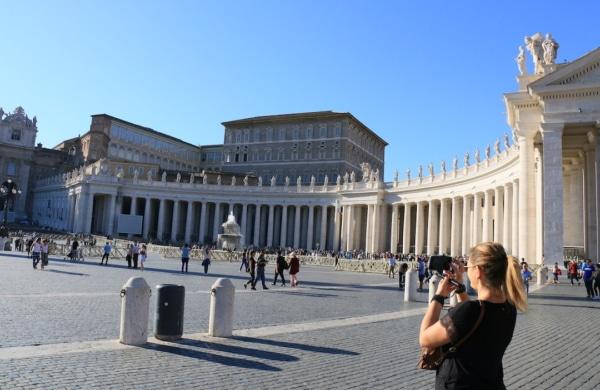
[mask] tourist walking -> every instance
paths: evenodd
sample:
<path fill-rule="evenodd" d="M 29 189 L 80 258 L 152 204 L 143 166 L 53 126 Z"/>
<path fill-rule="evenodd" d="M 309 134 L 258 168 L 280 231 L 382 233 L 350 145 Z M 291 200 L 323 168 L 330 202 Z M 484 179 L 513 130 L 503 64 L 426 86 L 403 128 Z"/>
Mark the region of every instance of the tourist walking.
<path fill-rule="evenodd" d="M 33 243 L 30 248 L 31 252 L 31 256 L 33 264 L 33 268 L 37 270 L 37 266 L 40 261 L 41 251 L 41 238 L 37 238 Z M 42 268 L 43 270 L 43 265 Z"/>
<path fill-rule="evenodd" d="M 291 287 L 297 287 L 298 283 L 297 274 L 299 273 L 300 267 L 300 262 L 296 255 L 295 256 L 295 252 L 290 253 L 289 269 L 290 279 L 290 283 Z"/>
<path fill-rule="evenodd" d="M 73 261 L 77 260 L 78 255 L 78 251 L 79 243 L 75 238 L 71 244 L 71 251 L 70 251 L 68 256 L 71 261 Z"/>
<path fill-rule="evenodd" d="M 144 244 L 142 244 L 139 254 L 140 260 L 140 265 L 141 271 L 144 271 L 144 267 L 147 257 L 147 246 Z"/>
<path fill-rule="evenodd" d="M 127 251 L 126 260 L 128 264 L 128 268 L 131 268 L 133 252 L 133 244 L 129 243 L 127 249 Z"/>
<path fill-rule="evenodd" d="M 285 283 L 284 270 L 288 268 L 287 262 L 286 261 L 281 251 L 278 251 L 276 260 L 275 269 L 274 279 L 272 285 L 276 285 L 276 283 L 279 276 L 281 279 L 281 286 L 285 286 Z"/>
<path fill-rule="evenodd" d="M 516 259 L 507 256 L 501 244 L 488 242 L 477 245 L 471 250 L 466 268 L 471 285 L 477 292 L 477 301 L 470 301 L 466 291 L 457 295 L 459 303 L 440 319 L 440 316 L 445 300 L 455 288 L 450 282 L 451 278 L 463 283 L 464 266 L 458 262 L 452 265 L 454 272 L 447 272 L 445 277 L 440 281 L 436 293 L 430 303 L 420 326 L 419 342 L 425 353 L 441 347 L 441 351 L 445 356 L 436 372 L 435 389 L 505 389 L 503 378 L 503 356 L 512 339 L 516 322 L 517 310 L 525 311 L 527 306 L 522 279 L 519 273 L 519 265 Z M 446 354 L 452 349 L 452 353 Z"/>
<path fill-rule="evenodd" d="M 133 246 L 132 247 L 132 252 L 133 268 L 136 269 L 138 268 L 139 254 L 140 248 L 138 242 L 134 242 Z"/>
<path fill-rule="evenodd" d="M 575 260 L 571 260 L 571 261 L 568 265 L 568 277 L 571 281 L 571 285 L 574 285 L 573 279 L 577 280 L 578 285 L 580 285 L 580 283 L 578 275 L 578 268 L 577 261 Z"/>
<path fill-rule="evenodd" d="M 49 241 L 46 239 L 44 239 L 41 245 L 41 267 L 42 271 L 48 264 L 49 246 Z"/>
<path fill-rule="evenodd" d="M 426 264 L 423 258 L 419 256 L 417 264 L 418 268 L 418 272 L 419 286 L 418 291 L 422 291 L 423 289 L 423 283 L 426 276 Z"/>
<path fill-rule="evenodd" d="M 263 290 L 268 290 L 268 288 L 266 284 L 265 274 L 265 270 L 267 262 L 266 258 L 265 257 L 265 253 L 264 251 L 260 253 L 256 262 L 256 276 L 254 280 L 253 287 L 253 289 L 255 289 L 257 282 L 260 280 L 262 284 Z"/>
<path fill-rule="evenodd" d="M 529 291 L 529 282 L 532 278 L 532 273 L 529 269 L 527 263 L 523 263 L 521 271 L 523 282 L 526 292 L 527 295 Z"/>
<path fill-rule="evenodd" d="M 181 249 L 181 263 L 182 261 L 181 272 L 183 273 L 185 268 L 185 273 L 189 272 L 188 271 L 189 258 L 190 252 L 190 248 L 189 246 L 186 242 L 183 247 Z"/>
<path fill-rule="evenodd" d="M 111 252 L 112 251 L 112 247 L 109 242 L 106 242 L 105 246 L 103 248 L 103 255 L 101 259 L 100 265 L 101 265 L 105 262 L 106 266 L 108 264 L 108 260 Z"/>
<path fill-rule="evenodd" d="M 242 254 L 242 259 L 241 264 L 239 270 L 241 271 L 243 267 L 245 271 L 245 272 L 249 272 L 248 260 L 247 256 L 247 252 L 245 249 Z"/>
<path fill-rule="evenodd" d="M 251 289 L 255 290 L 254 283 L 256 272 L 256 268 L 255 251 L 250 251 L 249 265 L 250 279 L 245 283 L 244 284 L 244 288 L 248 288 L 247 287 L 249 283 L 251 285 Z"/>
<path fill-rule="evenodd" d="M 208 269 L 211 263 L 210 256 L 209 248 L 205 246 L 204 251 L 204 258 L 201 264 L 202 265 L 204 269 L 204 273 L 206 274 L 208 273 Z"/>
<path fill-rule="evenodd" d="M 336 253 L 334 257 L 334 270 L 338 270 L 339 264 L 339 255 Z"/>
<path fill-rule="evenodd" d="M 587 259 L 587 261 L 583 264 L 582 268 L 584 285 L 585 285 L 588 300 L 589 299 L 594 299 L 595 293 L 593 287 L 593 275 L 596 270 L 593 264 L 591 259 Z"/>
<path fill-rule="evenodd" d="M 596 299 L 600 299 L 600 264 L 597 264 L 596 271 L 594 277 L 594 285 L 593 287 L 596 294 Z"/>
<path fill-rule="evenodd" d="M 554 280 L 553 278 L 553 283 L 556 284 L 558 283 L 558 278 L 562 273 L 562 272 L 557 262 L 556 262 L 553 269 L 553 274 Z"/>
<path fill-rule="evenodd" d="M 388 260 L 388 278 L 395 278 L 395 272 L 396 260 L 392 254 L 390 254 Z"/>

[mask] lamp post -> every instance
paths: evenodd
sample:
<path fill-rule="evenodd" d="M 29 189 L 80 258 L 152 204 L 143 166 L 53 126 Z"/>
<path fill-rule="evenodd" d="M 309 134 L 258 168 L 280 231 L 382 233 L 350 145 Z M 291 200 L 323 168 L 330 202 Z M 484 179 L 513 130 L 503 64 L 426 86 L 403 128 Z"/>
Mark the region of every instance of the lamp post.
<path fill-rule="evenodd" d="M 10 178 L 4 181 L 0 187 L 0 196 L 2 200 L 4 209 L 3 224 L 2 226 L 5 230 L 7 225 L 8 219 L 8 208 L 11 201 L 14 207 L 14 201 L 17 195 L 21 194 L 21 190 L 18 189 L 16 184 Z"/>

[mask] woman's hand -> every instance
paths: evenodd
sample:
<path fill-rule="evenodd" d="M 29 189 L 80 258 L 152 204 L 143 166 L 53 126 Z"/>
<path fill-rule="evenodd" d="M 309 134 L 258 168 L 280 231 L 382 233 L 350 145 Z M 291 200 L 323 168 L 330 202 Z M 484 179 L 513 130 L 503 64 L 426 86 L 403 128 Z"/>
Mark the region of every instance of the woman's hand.
<path fill-rule="evenodd" d="M 458 282 L 463 283 L 464 277 L 463 277 L 465 270 L 465 269 L 464 265 L 462 261 L 451 262 L 451 266 L 453 273 L 454 278 L 458 281 Z"/>
<path fill-rule="evenodd" d="M 449 297 L 450 293 L 455 290 L 455 285 L 454 287 L 451 283 L 450 285 L 450 279 L 454 279 L 454 275 L 450 274 L 452 273 L 445 272 L 445 277 L 441 279 L 438 285 L 437 289 L 436 294 L 439 295 L 446 297 Z"/>

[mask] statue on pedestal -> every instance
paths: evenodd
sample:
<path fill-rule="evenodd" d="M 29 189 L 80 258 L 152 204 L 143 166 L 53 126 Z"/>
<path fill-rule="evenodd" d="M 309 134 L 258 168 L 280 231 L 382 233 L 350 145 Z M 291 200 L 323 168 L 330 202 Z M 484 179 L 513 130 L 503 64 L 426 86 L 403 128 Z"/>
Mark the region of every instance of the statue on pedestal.
<path fill-rule="evenodd" d="M 458 160 L 457 156 L 455 156 L 452 163 L 452 168 L 455 173 L 458 169 Z"/>
<path fill-rule="evenodd" d="M 236 177 L 234 176 L 232 176 L 231 182 L 231 186 L 235 186 L 236 184 Z"/>
<path fill-rule="evenodd" d="M 497 139 L 494 145 L 494 150 L 496 155 L 499 155 L 501 153 L 500 148 L 500 141 L 501 140 Z"/>
<path fill-rule="evenodd" d="M 344 179 L 344 184 L 347 184 L 349 180 L 349 176 L 348 172 L 345 172 Z"/>
<path fill-rule="evenodd" d="M 551 65 L 554 64 L 557 56 L 557 51 L 559 47 L 558 43 L 553 39 L 550 33 L 547 33 L 545 39 L 542 43 L 544 63 L 547 65 Z"/>
<path fill-rule="evenodd" d="M 146 177 L 147 177 L 147 181 L 151 182 L 153 178 L 152 175 L 152 171 L 150 168 L 147 172 Z"/>
<path fill-rule="evenodd" d="M 312 175 L 310 181 L 310 185 L 311 189 L 314 189 L 315 185 L 315 177 L 316 176 Z"/>
<path fill-rule="evenodd" d="M 301 187 L 301 185 L 302 181 L 301 176 L 298 176 L 297 178 L 297 182 L 296 180 L 298 191 Z"/>
<path fill-rule="evenodd" d="M 393 179 L 394 183 L 397 183 L 399 180 L 399 173 L 397 169 L 396 168 Z"/>
<path fill-rule="evenodd" d="M 248 185 L 248 175 L 246 175 L 243 180 L 243 185 L 247 187 Z"/>
<path fill-rule="evenodd" d="M 272 176 L 270 183 L 271 187 L 274 187 L 276 184 L 276 177 L 274 176 Z"/>
<path fill-rule="evenodd" d="M 524 39 L 526 46 L 532 57 L 534 65 L 534 74 L 541 74 L 544 72 L 542 64 L 543 51 L 542 46 L 542 37 L 540 33 L 537 33 L 530 37 L 526 36 Z"/>
<path fill-rule="evenodd" d="M 262 176 L 259 176 L 258 179 L 258 187 L 262 187 L 263 183 L 263 181 Z"/>
<path fill-rule="evenodd" d="M 222 183 L 222 178 L 220 174 L 217 177 L 217 185 L 219 185 L 219 187 Z"/>
<path fill-rule="evenodd" d="M 323 185 L 324 188 L 327 188 L 329 179 L 328 180 L 328 175 L 325 175 Z"/>
<path fill-rule="evenodd" d="M 194 183 L 194 174 L 192 173 L 190 174 L 189 183 L 192 184 Z"/>
<path fill-rule="evenodd" d="M 339 187 L 341 184 L 341 177 L 338 173 L 336 180 L 336 185 Z"/>
<path fill-rule="evenodd" d="M 406 172 L 407 181 L 410 183 L 411 177 L 411 170 L 409 169 L 407 169 Z"/>
<path fill-rule="evenodd" d="M 470 163 L 469 159 L 470 161 L 470 156 L 468 152 L 466 152 L 464 156 L 464 166 L 466 169 L 469 165 Z"/>
<path fill-rule="evenodd" d="M 480 162 L 480 153 L 478 147 L 475 152 L 475 162 L 478 163 Z"/>
<path fill-rule="evenodd" d="M 515 60 L 517 62 L 519 73 L 522 76 L 526 76 L 528 73 L 526 65 L 526 60 L 523 46 L 519 46 L 519 53 Z"/>
<path fill-rule="evenodd" d="M 419 181 L 422 181 L 423 175 L 423 166 L 421 165 L 419 165 L 418 172 L 418 177 Z"/>
<path fill-rule="evenodd" d="M 355 183 L 356 178 L 355 173 L 353 170 L 350 175 L 350 181 L 351 183 Z"/>
<path fill-rule="evenodd" d="M 433 163 L 430 163 L 428 167 L 429 175 L 431 177 L 435 176 L 434 175 L 434 170 Z"/>
<path fill-rule="evenodd" d="M 362 173 L 362 181 L 365 182 L 369 181 L 371 178 L 371 168 L 369 163 L 365 162 L 364 162 L 360 164 L 360 166 Z"/>
<path fill-rule="evenodd" d="M 181 174 L 179 171 L 176 176 L 176 181 L 177 183 L 181 182 Z"/>
<path fill-rule="evenodd" d="M 207 175 L 204 173 L 203 172 L 202 179 L 202 184 L 206 185 L 207 183 Z"/>
<path fill-rule="evenodd" d="M 380 176 L 378 167 L 375 171 L 374 176 L 374 181 L 377 182 L 379 181 L 379 176 Z"/>
<path fill-rule="evenodd" d="M 489 144 L 486 147 L 485 152 L 485 156 L 486 160 L 489 160 L 491 155 L 491 148 Z"/>
<path fill-rule="evenodd" d="M 290 183 L 290 179 L 289 176 L 286 176 L 285 179 L 285 185 L 286 189 L 288 188 Z"/>
<path fill-rule="evenodd" d="M 505 132 L 503 136 L 504 140 L 504 146 L 505 150 L 508 150 L 510 147 L 508 134 L 506 133 Z"/>
<path fill-rule="evenodd" d="M 133 177 L 133 181 L 136 182 L 137 182 L 139 177 L 139 173 L 138 169 L 135 169 L 134 172 Z M 95 175 L 95 172 L 94 173 Z"/>
<path fill-rule="evenodd" d="M 162 183 L 163 182 L 167 182 L 166 181 L 167 174 L 166 171 L 163 171 L 161 178 Z"/>

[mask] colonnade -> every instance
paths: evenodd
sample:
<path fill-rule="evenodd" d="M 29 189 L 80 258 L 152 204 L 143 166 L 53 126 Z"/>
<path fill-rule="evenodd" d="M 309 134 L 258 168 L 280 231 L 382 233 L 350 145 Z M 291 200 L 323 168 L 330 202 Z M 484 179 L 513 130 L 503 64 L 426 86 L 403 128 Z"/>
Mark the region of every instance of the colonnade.
<path fill-rule="evenodd" d="M 508 253 L 517 256 L 519 240 L 523 239 L 519 234 L 519 182 L 517 180 L 493 188 L 464 195 L 438 199 L 407 201 L 393 204 L 390 234 L 390 245 L 388 250 L 394 252 L 424 254 L 430 255 L 441 254 L 456 256 L 466 254 L 473 245 L 480 242 L 493 241 L 502 243 Z"/>

